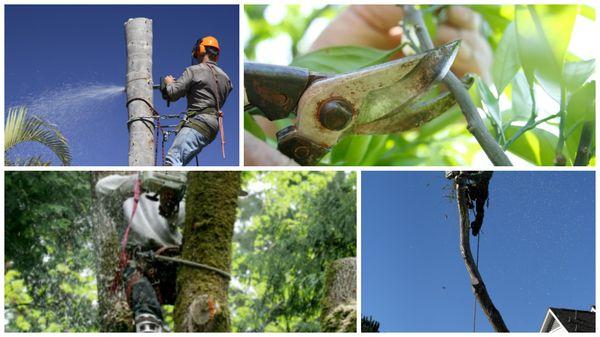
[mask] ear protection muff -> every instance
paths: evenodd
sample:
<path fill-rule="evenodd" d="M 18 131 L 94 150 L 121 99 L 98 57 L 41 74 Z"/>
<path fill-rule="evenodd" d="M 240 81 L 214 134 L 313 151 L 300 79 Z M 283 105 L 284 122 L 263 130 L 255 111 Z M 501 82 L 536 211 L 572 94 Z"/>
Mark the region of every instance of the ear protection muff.
<path fill-rule="evenodd" d="M 198 39 L 194 45 L 192 51 L 192 55 L 194 58 L 198 58 L 201 54 L 202 55 L 206 53 L 206 48 L 202 45 L 203 39 Z"/>

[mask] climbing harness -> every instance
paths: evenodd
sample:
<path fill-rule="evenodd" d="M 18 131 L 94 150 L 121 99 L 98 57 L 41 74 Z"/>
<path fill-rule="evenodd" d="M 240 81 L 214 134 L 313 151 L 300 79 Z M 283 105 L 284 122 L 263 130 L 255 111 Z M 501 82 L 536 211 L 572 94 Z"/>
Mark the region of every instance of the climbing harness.
<path fill-rule="evenodd" d="M 146 104 L 152 112 L 152 116 L 148 117 L 138 117 L 130 118 L 127 122 L 128 129 L 133 122 L 140 121 L 144 123 L 152 132 L 156 131 L 155 140 L 156 144 L 155 149 L 155 157 L 154 162 L 156 166 L 158 159 L 158 149 L 159 137 L 161 140 L 161 152 L 163 166 L 166 158 L 165 151 L 165 146 L 170 136 L 178 133 L 179 124 L 171 125 L 165 125 L 161 126 L 160 119 L 175 119 L 184 120 L 183 125 L 190 123 L 186 118 L 181 117 L 187 113 L 161 115 L 153 106 L 150 102 L 143 98 L 137 97 L 127 101 L 126 105 L 127 109 L 132 101 L 140 101 Z M 221 148 L 222 158 L 225 159 L 225 140 L 223 118 L 223 113 L 221 110 L 219 95 L 219 83 L 213 66 L 207 63 L 207 65 L 212 75 L 215 85 L 213 92 L 215 100 L 218 120 L 218 124 L 221 142 Z M 167 108 L 170 104 L 170 101 L 165 93 L 166 87 L 161 79 L 161 84 L 159 88 L 163 98 L 167 100 Z M 195 158 L 196 166 L 199 166 L 198 154 Z"/>
<path fill-rule="evenodd" d="M 128 256 L 126 250 L 129 235 L 133 221 L 133 219 L 136 213 L 141 193 L 141 183 L 140 179 L 136 179 L 134 187 L 134 196 L 131 216 L 128 224 L 122 238 L 121 245 L 121 249 L 118 269 L 115 274 L 111 288 L 111 292 L 115 293 L 118 288 L 121 281 L 122 275 L 125 268 L 128 262 Z"/>
<path fill-rule="evenodd" d="M 178 125 L 177 124 L 169 125 L 161 125 L 160 120 L 181 119 L 185 113 L 161 115 L 148 101 L 142 98 L 133 98 L 126 102 L 126 106 L 127 108 L 132 101 L 142 101 L 149 107 L 153 115 L 149 117 L 138 117 L 130 118 L 127 122 L 128 127 L 134 122 L 139 121 L 143 122 L 153 133 L 156 129 L 155 140 L 156 145 L 155 148 L 155 166 L 158 161 L 159 138 L 161 141 L 161 150 L 162 162 L 164 166 L 166 155 L 165 150 L 167 142 L 170 136 L 177 133 L 176 129 Z M 198 161 L 196 156 L 196 163 L 198 166 Z"/>

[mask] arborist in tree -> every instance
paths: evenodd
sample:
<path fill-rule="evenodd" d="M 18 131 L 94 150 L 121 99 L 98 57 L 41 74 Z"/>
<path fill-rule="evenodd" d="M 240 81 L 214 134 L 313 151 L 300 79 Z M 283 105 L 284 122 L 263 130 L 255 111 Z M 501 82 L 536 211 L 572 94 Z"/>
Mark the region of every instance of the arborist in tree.
<path fill-rule="evenodd" d="M 161 86 L 161 92 L 164 99 L 168 101 L 175 101 L 184 96 L 187 98 L 187 110 L 185 119 L 180 122 L 177 128 L 177 135 L 165 159 L 165 166 L 185 166 L 206 146 L 214 140 L 218 132 L 221 132 L 222 153 L 224 157 L 224 133 L 222 123 L 222 113 L 221 109 L 232 89 L 231 81 L 225 72 L 217 66 L 220 50 L 218 40 L 210 35 L 196 41 L 192 50 L 192 65 L 185 69 L 184 73 L 176 80 L 170 75 L 165 77 Z"/>
<path fill-rule="evenodd" d="M 119 264 L 119 270 L 115 276 L 112 289 L 116 293 L 120 287 L 124 291 L 130 308 L 133 312 L 137 332 L 161 332 L 165 326 L 161 304 L 174 304 L 175 294 L 176 264 L 148 257 L 148 256 L 177 254 L 182 243 L 182 236 L 178 227 L 183 226 L 185 205 L 183 199 L 187 179 L 185 172 L 143 172 L 139 174 L 125 175 L 111 175 L 99 180 L 95 188 L 102 203 L 119 232 L 121 240 L 121 254 Z"/>
<path fill-rule="evenodd" d="M 450 171 L 446 173 L 446 179 L 454 179 L 459 186 L 463 186 L 467 188 L 468 204 L 468 208 L 471 209 L 475 208 L 475 220 L 471 222 L 471 228 L 473 236 L 477 236 L 482 226 L 484 214 L 484 207 L 488 201 L 489 194 L 488 190 L 489 186 L 489 182 L 493 173 L 492 171 Z"/>

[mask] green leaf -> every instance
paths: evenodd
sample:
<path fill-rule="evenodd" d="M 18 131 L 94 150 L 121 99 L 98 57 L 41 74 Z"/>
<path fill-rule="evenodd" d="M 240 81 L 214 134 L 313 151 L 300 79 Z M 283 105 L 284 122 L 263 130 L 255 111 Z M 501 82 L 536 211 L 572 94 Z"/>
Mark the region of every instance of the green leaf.
<path fill-rule="evenodd" d="M 363 159 L 361 165 L 366 166 L 375 165 L 378 159 L 383 156 L 386 151 L 385 144 L 388 139 L 388 135 L 373 135 L 371 141 L 369 145 L 369 149 L 367 153 Z"/>
<path fill-rule="evenodd" d="M 569 132 L 566 136 L 566 150 L 567 154 L 571 160 L 574 160 L 576 155 L 578 145 L 580 139 L 582 126 L 584 122 L 591 122 L 595 121 L 595 82 L 590 82 L 572 95 L 567 106 L 567 111 L 565 119 L 565 131 Z"/>
<path fill-rule="evenodd" d="M 554 150 L 558 140 L 557 136 L 547 131 L 537 128 L 528 131 L 522 135 L 512 144 L 508 150 L 512 153 L 534 164 L 539 165 L 549 166 L 553 165 L 555 155 Z M 521 128 L 517 126 L 509 126 L 506 130 L 507 139 L 511 137 Z"/>
<path fill-rule="evenodd" d="M 514 23 L 512 23 L 506 28 L 494 55 L 494 62 L 492 68 L 492 77 L 497 90 L 498 95 L 500 95 L 516 74 L 520 67 L 520 64 L 518 56 L 515 27 Z"/>
<path fill-rule="evenodd" d="M 264 132 L 251 115 L 246 111 L 244 113 L 244 129 L 252 134 L 256 137 L 262 140 L 266 140 L 266 136 Z"/>
<path fill-rule="evenodd" d="M 587 5 L 581 5 L 581 7 L 580 14 L 585 17 L 591 20 L 593 20 L 595 21 L 596 16 L 596 12 L 594 7 Z"/>
<path fill-rule="evenodd" d="M 564 82 L 569 92 L 574 92 L 580 88 L 590 77 L 593 73 L 595 68 L 595 60 L 591 58 L 591 60 L 575 62 L 570 62 L 566 63 L 563 73 Z"/>
<path fill-rule="evenodd" d="M 527 118 L 531 115 L 532 101 L 529 85 L 525 76 L 523 72 L 519 72 L 512 81 L 512 92 L 511 107 L 512 113 L 514 117 L 519 119 L 523 118 Z"/>
<path fill-rule="evenodd" d="M 487 86 L 481 79 L 477 79 L 477 88 L 483 104 L 483 107 L 486 112 L 493 120 L 496 125 L 500 128 L 502 128 L 502 119 L 500 115 L 500 111 L 499 107 L 498 100 L 495 96 Z"/>
<path fill-rule="evenodd" d="M 366 155 L 368 151 L 372 136 L 368 135 L 355 135 L 353 136 L 348 136 L 352 138 L 351 139 L 349 149 L 346 153 L 345 164 L 350 166 L 355 165 L 359 165 L 363 159 Z"/>
<path fill-rule="evenodd" d="M 338 47 L 325 48 L 308 53 L 294 59 L 291 64 L 293 66 L 308 68 L 314 71 L 329 73 L 345 73 L 380 63 L 388 61 L 392 55 L 396 54 L 401 49 L 397 48 L 392 50 L 382 50 L 371 48 L 355 46 L 336 46 Z"/>
<path fill-rule="evenodd" d="M 515 19 L 519 57 L 529 83 L 534 83 L 534 76 L 542 76 L 554 82 L 559 82 L 565 56 L 578 10 L 578 5 L 516 5 Z"/>

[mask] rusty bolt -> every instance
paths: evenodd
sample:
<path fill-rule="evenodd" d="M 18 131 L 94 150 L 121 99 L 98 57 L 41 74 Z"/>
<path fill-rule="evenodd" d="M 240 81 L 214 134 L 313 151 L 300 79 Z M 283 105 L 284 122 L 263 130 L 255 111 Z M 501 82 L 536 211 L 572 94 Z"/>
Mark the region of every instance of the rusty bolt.
<path fill-rule="evenodd" d="M 348 124 L 351 120 L 353 115 L 351 105 L 347 101 L 340 99 L 333 99 L 328 101 L 321 105 L 319 112 L 319 120 L 321 124 L 326 128 L 331 130 L 338 131 L 344 129 Z"/>

